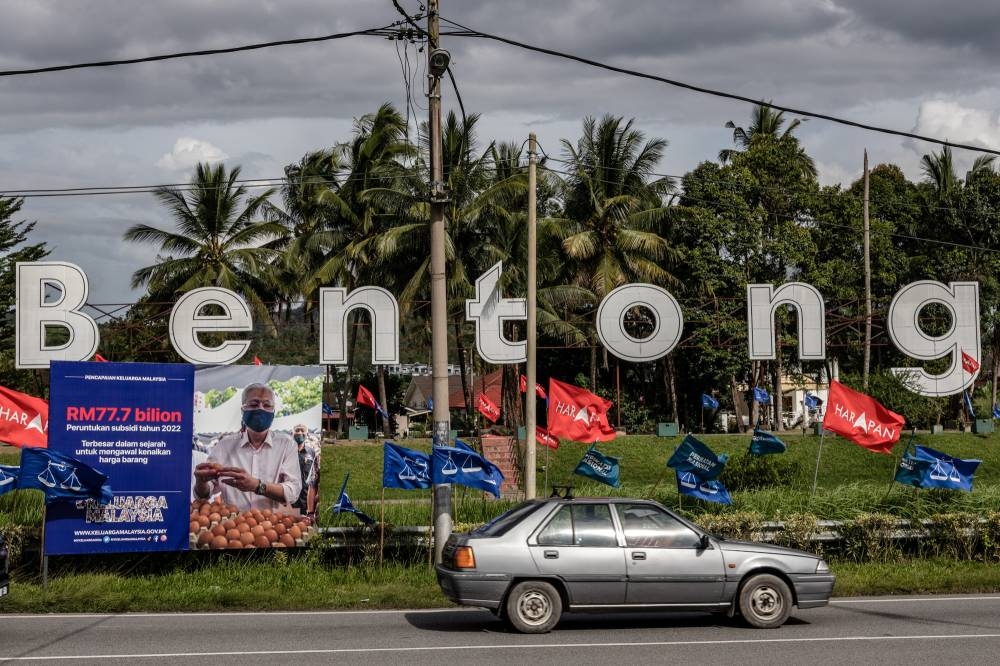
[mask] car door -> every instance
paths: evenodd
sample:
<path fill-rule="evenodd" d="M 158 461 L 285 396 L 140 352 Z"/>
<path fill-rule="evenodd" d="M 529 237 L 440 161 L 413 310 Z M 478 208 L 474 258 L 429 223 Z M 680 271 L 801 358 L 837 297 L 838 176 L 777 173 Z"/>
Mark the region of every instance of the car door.
<path fill-rule="evenodd" d="M 701 606 L 710 607 L 721 604 L 725 579 L 725 567 L 721 551 L 716 547 L 701 548 L 701 535 L 658 505 L 647 503 L 617 503 L 615 507 L 625 536 L 628 579 L 626 597 L 627 604 Z"/>
<path fill-rule="evenodd" d="M 626 585 L 626 569 L 624 549 L 619 543 L 610 508 L 607 503 L 569 503 L 561 506 L 528 541 L 534 563 L 541 573 L 560 577 L 565 582 L 572 606 L 620 605 L 625 603 Z"/>

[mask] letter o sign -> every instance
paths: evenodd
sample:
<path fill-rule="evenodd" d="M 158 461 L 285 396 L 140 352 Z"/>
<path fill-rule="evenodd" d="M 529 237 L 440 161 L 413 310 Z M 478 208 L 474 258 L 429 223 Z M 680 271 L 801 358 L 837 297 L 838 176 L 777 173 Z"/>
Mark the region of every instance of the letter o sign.
<path fill-rule="evenodd" d="M 617 357 L 632 362 L 652 361 L 668 354 L 678 343 L 683 327 L 683 317 L 681 309 L 675 298 L 663 288 L 649 284 L 626 284 L 613 290 L 604 297 L 597 311 L 596 326 L 599 339 L 608 351 Z M 653 332 L 647 337 L 642 339 L 634 337 L 627 332 L 625 326 L 625 315 L 634 307 L 643 307 L 653 311 L 656 320 Z"/>

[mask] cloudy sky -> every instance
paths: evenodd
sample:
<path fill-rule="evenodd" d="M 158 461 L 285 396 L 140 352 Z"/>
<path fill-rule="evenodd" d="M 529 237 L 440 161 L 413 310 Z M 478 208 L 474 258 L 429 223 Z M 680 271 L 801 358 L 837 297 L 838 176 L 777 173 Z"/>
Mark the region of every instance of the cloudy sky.
<path fill-rule="evenodd" d="M 469 27 L 628 68 L 790 106 L 995 149 L 1000 148 L 1000 3 L 990 0 L 744 0 L 505 0 L 501 2 L 442 1 L 442 16 Z M 70 72 L 0 78 L 0 191 L 186 182 L 199 159 L 241 165 L 246 178 L 280 177 L 284 166 L 310 151 L 348 138 L 352 120 L 387 101 L 403 108 L 406 102 L 403 67 L 408 58 L 414 89 L 412 113 L 422 121 L 427 115 L 417 48 L 375 37 L 356 37 L 338 41 L 227 55 Z M 576 139 L 584 115 L 616 114 L 636 119 L 639 129 L 670 141 L 660 172 L 680 175 L 732 144 L 727 119 L 745 125 L 751 111 L 747 105 L 621 75 L 480 39 L 443 37 L 467 112 L 481 112 L 480 137 L 522 141 L 533 129 L 547 154 L 560 156 L 560 138 Z M 0 0 L 0 71 L 136 57 L 381 27 L 400 19 L 390 0 L 136 0 Z M 27 199 L 22 216 L 38 222 L 35 237 L 52 245 L 52 258 L 79 264 L 91 279 L 91 304 L 130 303 L 140 295 L 129 288 L 129 275 L 155 260 L 154 249 L 120 241 L 125 229 L 139 221 L 169 228 L 170 221 L 148 193 L 116 196 Z M 868 148 L 873 163 L 894 162 L 912 179 L 920 179 L 919 159 L 937 146 L 811 120 L 797 131 L 826 184 L 848 183 L 860 175 L 863 149 Z M 960 171 L 976 156 L 956 150 Z M 444 106 L 457 109 L 453 91 L 445 86 Z M 417 13 L 418 0 L 399 0 L 405 8 Z"/>

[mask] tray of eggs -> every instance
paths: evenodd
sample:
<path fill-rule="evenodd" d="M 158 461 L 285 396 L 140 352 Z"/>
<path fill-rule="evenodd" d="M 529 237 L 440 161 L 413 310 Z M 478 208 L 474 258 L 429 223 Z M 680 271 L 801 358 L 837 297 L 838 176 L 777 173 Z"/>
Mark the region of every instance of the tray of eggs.
<path fill-rule="evenodd" d="M 253 510 L 238 512 L 235 506 L 225 504 L 218 500 L 212 501 L 198 499 L 191 503 L 189 536 L 191 549 L 291 548 L 304 545 L 313 532 L 311 521 L 307 518 L 269 510 Z"/>

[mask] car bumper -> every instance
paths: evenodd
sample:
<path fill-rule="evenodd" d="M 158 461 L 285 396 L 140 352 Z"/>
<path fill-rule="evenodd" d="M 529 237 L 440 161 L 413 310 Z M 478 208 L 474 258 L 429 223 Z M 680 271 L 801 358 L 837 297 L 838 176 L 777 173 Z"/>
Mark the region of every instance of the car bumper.
<path fill-rule="evenodd" d="M 809 574 L 805 575 L 790 575 L 795 591 L 798 608 L 803 609 L 819 607 L 827 605 L 832 594 L 835 580 L 835 576 L 831 574 Z"/>
<path fill-rule="evenodd" d="M 436 570 L 438 582 L 444 595 L 457 604 L 492 609 L 498 609 L 511 580 L 510 576 L 506 574 L 486 574 L 478 572 L 456 571 L 438 564 Z"/>

